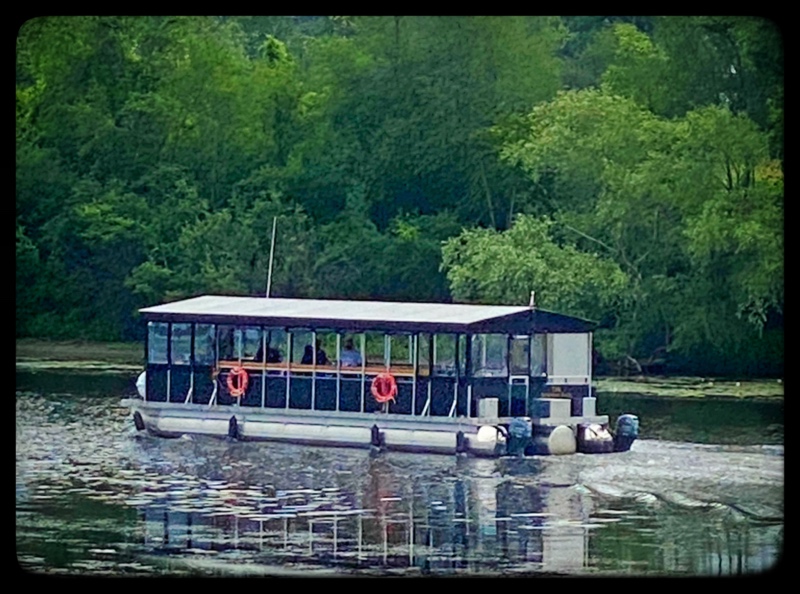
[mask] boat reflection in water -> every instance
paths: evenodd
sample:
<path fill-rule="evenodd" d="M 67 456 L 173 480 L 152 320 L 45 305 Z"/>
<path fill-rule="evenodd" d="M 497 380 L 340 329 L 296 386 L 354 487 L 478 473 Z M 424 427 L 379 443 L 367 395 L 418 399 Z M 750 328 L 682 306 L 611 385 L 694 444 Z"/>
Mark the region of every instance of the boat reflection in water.
<path fill-rule="evenodd" d="M 456 477 L 436 484 L 414 482 L 399 489 L 391 475 L 391 468 L 381 459 L 371 461 L 368 483 L 363 489 L 365 508 L 358 505 L 353 496 L 337 488 L 284 490 L 240 488 L 222 484 L 209 484 L 212 495 L 188 505 L 154 501 L 140 507 L 146 548 L 153 553 L 166 554 L 191 564 L 206 556 L 218 555 L 217 559 L 268 566 L 320 566 L 341 571 L 366 569 L 380 573 L 526 573 L 583 574 L 597 571 L 617 573 L 658 572 L 708 574 L 733 573 L 767 569 L 775 561 L 776 550 L 758 550 L 754 537 L 748 546 L 748 525 L 739 523 L 737 528 L 719 516 L 719 535 L 706 526 L 704 535 L 693 535 L 682 544 L 680 531 L 671 529 L 692 522 L 669 508 L 646 518 L 640 509 L 599 509 L 596 496 L 568 482 L 544 481 L 535 475 L 537 460 L 514 461 L 527 466 L 523 476 Z M 651 531 L 651 542 L 642 542 L 642 531 Z M 633 533 L 639 544 L 630 547 Z M 682 550 L 683 558 L 678 560 L 676 550 Z"/>
<path fill-rule="evenodd" d="M 379 470 L 364 493 L 371 507 L 357 508 L 345 494 L 336 489 L 318 491 L 307 489 L 260 494 L 250 490 L 220 489 L 225 505 L 210 505 L 206 511 L 153 502 L 140 508 L 145 527 L 144 544 L 154 552 L 186 553 L 248 551 L 259 554 L 253 559 L 273 563 L 317 563 L 344 567 L 412 568 L 439 573 L 462 569 L 470 571 L 512 568 L 516 571 L 575 572 L 585 566 L 588 532 L 582 496 L 571 487 L 521 485 L 511 481 L 482 480 L 471 483 L 458 477 L 443 489 L 415 486 L 411 497 L 396 496 L 383 482 Z"/>

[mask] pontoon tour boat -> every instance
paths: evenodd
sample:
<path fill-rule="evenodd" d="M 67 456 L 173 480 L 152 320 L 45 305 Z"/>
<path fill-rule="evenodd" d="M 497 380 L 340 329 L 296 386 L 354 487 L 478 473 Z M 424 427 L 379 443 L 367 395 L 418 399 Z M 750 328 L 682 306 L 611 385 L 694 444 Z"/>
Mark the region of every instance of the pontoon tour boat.
<path fill-rule="evenodd" d="M 205 295 L 140 310 L 146 323 L 146 368 L 137 381 L 139 397 L 124 399 L 137 429 L 157 436 L 206 435 L 239 440 L 258 440 L 484 456 L 595 453 L 627 451 L 638 435 L 638 417 L 621 414 L 612 435 L 607 415 L 598 415 L 592 379 L 592 322 L 530 306 L 512 306 L 320 300 Z"/>

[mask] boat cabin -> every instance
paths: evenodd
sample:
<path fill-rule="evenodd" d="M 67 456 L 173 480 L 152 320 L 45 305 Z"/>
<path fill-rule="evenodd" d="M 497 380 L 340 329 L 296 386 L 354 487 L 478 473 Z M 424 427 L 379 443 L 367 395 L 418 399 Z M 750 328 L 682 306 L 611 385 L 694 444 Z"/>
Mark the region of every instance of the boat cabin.
<path fill-rule="evenodd" d="M 322 414 L 383 412 L 390 416 L 510 419 L 515 417 L 550 418 L 550 405 L 556 401 L 567 407 L 566 416 L 595 415 L 592 393 L 592 323 L 578 318 L 524 306 L 376 302 L 220 296 L 207 295 L 140 310 L 147 323 L 145 401 L 297 411 L 327 411 Z M 394 398 L 382 404 L 370 390 L 378 375 L 390 373 L 397 387 Z"/>

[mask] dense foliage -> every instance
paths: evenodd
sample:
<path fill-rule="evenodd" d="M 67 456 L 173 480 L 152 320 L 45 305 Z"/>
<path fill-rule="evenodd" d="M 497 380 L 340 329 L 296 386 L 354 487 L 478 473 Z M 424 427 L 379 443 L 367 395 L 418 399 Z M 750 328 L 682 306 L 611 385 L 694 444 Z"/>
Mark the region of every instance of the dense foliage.
<path fill-rule="evenodd" d="M 208 292 L 257 296 L 265 291 L 273 217 L 279 221 L 272 296 L 526 303 L 532 289 L 542 307 L 599 320 L 596 347 L 607 360 L 641 360 L 666 355 L 674 370 L 745 375 L 783 373 L 783 58 L 781 34 L 769 20 L 738 17 L 46 17 L 25 22 L 16 39 L 16 335 L 124 340 L 142 336 L 135 310 L 149 304 Z"/>

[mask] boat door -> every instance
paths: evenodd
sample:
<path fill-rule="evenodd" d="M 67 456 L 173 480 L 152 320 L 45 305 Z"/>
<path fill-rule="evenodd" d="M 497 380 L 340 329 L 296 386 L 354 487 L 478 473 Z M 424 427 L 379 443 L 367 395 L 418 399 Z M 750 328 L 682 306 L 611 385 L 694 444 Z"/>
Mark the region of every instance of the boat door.
<path fill-rule="evenodd" d="M 530 376 L 529 372 L 530 360 L 530 335 L 515 335 L 509 337 L 508 354 L 508 367 L 509 371 L 508 390 L 508 406 L 509 416 L 527 416 L 530 390 Z"/>

